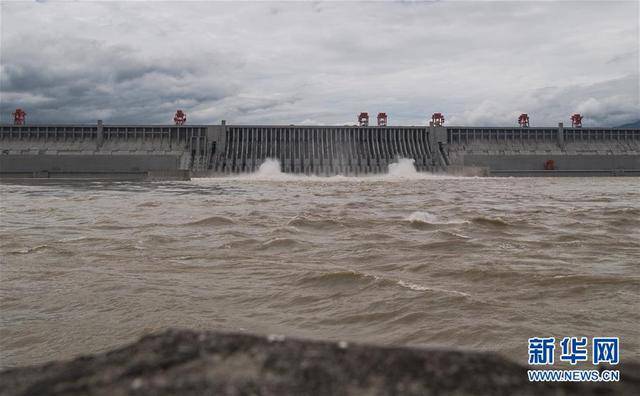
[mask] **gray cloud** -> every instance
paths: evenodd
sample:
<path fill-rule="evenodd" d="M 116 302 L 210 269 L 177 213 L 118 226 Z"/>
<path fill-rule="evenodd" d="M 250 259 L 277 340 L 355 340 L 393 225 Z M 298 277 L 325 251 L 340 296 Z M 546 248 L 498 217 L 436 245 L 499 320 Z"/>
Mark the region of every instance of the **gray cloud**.
<path fill-rule="evenodd" d="M 454 115 L 450 122 L 457 124 L 467 123 L 481 125 L 516 125 L 518 115 L 524 112 L 530 115 L 532 125 L 539 124 L 549 124 L 546 120 L 554 120 L 558 122 L 570 123 L 570 115 L 576 112 L 584 115 L 583 124 L 588 125 L 620 125 L 632 120 L 640 119 L 637 88 L 640 83 L 637 74 L 590 84 L 574 84 L 562 86 L 545 87 L 532 90 L 525 95 L 513 97 L 508 107 L 502 102 L 487 98 L 474 108 L 464 111 L 459 115 Z"/>
<path fill-rule="evenodd" d="M 640 118 L 638 70 L 638 2 L 554 2 L 250 3 L 163 2 L 123 3 L 1 3 L 0 80 L 0 113 L 5 123 L 14 107 L 26 108 L 29 122 L 93 122 L 99 118 L 112 123 L 169 123 L 176 108 L 186 109 L 190 122 L 214 123 L 224 118 L 233 123 L 354 123 L 356 113 L 386 111 L 392 124 L 422 125 L 433 111 L 445 112 L 449 124 L 512 125 L 520 112 L 530 113 L 533 125 L 553 125 L 577 111 L 583 112 L 587 125 L 615 125 Z"/>
<path fill-rule="evenodd" d="M 19 42 L 9 42 L 3 45 L 2 89 L 3 97 L 3 113 L 14 107 L 26 107 L 31 119 L 55 122 L 69 121 L 93 121 L 100 116 L 114 122 L 140 122 L 141 118 L 149 122 L 166 122 L 175 107 L 211 104 L 235 93 L 237 88 L 222 79 L 213 79 L 208 76 L 208 66 L 203 62 L 191 62 L 187 59 L 156 56 L 144 56 L 131 47 L 124 45 L 110 45 L 104 42 L 75 37 L 69 41 L 31 35 L 24 35 Z"/>

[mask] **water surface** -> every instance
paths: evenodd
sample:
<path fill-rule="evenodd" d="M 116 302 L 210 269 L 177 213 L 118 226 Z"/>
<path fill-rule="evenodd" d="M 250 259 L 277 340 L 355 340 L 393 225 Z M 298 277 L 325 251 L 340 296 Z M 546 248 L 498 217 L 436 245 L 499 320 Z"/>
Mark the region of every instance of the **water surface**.
<path fill-rule="evenodd" d="M 146 333 L 173 327 L 271 333 L 334 340 L 342 339 L 386 344 L 425 345 L 495 351 L 526 364 L 526 339 L 533 336 L 621 336 L 622 360 L 640 357 L 640 178 L 471 178 L 416 175 L 400 164 L 389 176 L 367 178 L 308 178 L 282 175 L 270 164 L 260 174 L 229 179 L 197 179 L 187 182 L 140 183 L 106 182 L 5 183 L 1 185 L 0 356 L 2 367 L 36 363 L 106 350 L 127 343 Z"/>

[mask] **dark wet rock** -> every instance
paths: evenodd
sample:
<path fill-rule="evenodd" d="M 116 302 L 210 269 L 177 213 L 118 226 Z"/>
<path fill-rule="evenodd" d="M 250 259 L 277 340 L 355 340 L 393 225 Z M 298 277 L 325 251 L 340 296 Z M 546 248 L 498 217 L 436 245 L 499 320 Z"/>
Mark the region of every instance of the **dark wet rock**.
<path fill-rule="evenodd" d="M 640 394 L 640 380 L 637 375 L 626 377 L 622 371 L 622 382 L 615 384 L 553 384 L 529 383 L 526 374 L 526 368 L 493 354 L 412 348 L 383 347 L 366 345 L 309 341 L 274 336 L 266 337 L 242 334 L 173 330 L 161 334 L 148 336 L 131 345 L 106 353 L 37 366 L 9 369 L 0 373 L 0 395 L 78 395 L 82 394 L 105 395 L 192 395 L 401 395 L 482 394 L 499 395 Z"/>

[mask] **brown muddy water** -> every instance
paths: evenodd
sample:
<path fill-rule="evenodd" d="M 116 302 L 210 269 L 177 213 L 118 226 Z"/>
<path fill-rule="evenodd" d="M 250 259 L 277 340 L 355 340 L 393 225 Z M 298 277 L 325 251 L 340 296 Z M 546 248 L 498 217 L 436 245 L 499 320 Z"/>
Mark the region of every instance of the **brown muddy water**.
<path fill-rule="evenodd" d="M 106 350 L 135 340 L 141 335 L 171 327 L 224 330 L 389 344 L 449 347 L 498 352 L 522 364 L 527 364 L 527 338 L 537 336 L 621 336 L 621 361 L 640 357 L 640 178 L 471 178 L 418 175 L 405 169 L 394 169 L 389 176 L 365 178 L 320 178 L 283 176 L 273 169 L 262 169 L 258 174 L 227 179 L 197 179 L 187 182 L 105 182 L 5 183 L 1 185 L 0 356 L 2 367 L 31 364 Z"/>

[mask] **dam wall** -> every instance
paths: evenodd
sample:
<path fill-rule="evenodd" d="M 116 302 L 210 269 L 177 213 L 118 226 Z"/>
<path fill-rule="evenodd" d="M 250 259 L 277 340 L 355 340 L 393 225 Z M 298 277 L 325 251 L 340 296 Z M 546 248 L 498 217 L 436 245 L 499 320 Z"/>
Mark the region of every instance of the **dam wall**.
<path fill-rule="evenodd" d="M 640 175 L 640 129 L 584 128 L 565 128 L 560 125 L 553 128 L 495 128 L 447 127 L 446 153 L 451 165 L 462 167 L 474 167 L 486 169 L 489 175 L 553 175 L 557 176 L 574 175 Z M 553 170 L 545 170 L 546 161 L 553 161 Z"/>
<path fill-rule="evenodd" d="M 219 140 L 220 126 L 208 126 L 204 125 L 184 126 L 105 125 L 99 123 L 95 125 L 0 125 L 0 177 L 46 177 L 151 178 L 155 177 L 184 179 L 189 177 L 191 171 L 206 169 L 211 163 L 216 147 L 215 143 Z"/>
<path fill-rule="evenodd" d="M 278 159 L 283 172 L 322 175 L 356 175 L 387 172 L 389 164 L 400 158 L 412 158 L 418 172 L 463 172 L 472 169 L 486 175 L 545 175 L 554 176 L 577 175 L 640 175 L 640 129 L 585 128 L 537 127 L 505 127 L 406 126 L 363 127 L 355 126 L 249 125 L 164 125 L 104 125 L 100 122 L 93 125 L 0 125 L 0 178 L 47 177 L 123 178 L 127 179 L 172 178 L 183 179 L 192 176 L 212 176 L 253 172 L 267 159 Z"/>

